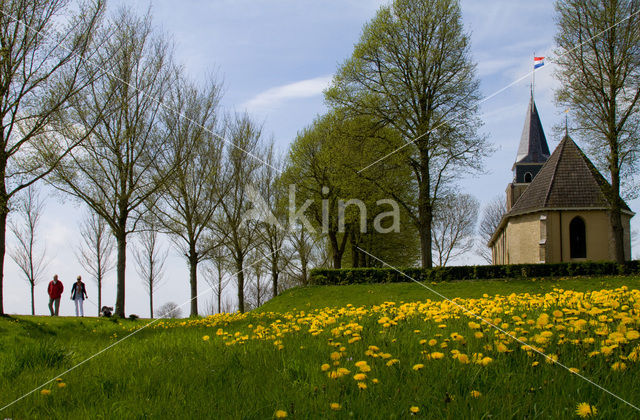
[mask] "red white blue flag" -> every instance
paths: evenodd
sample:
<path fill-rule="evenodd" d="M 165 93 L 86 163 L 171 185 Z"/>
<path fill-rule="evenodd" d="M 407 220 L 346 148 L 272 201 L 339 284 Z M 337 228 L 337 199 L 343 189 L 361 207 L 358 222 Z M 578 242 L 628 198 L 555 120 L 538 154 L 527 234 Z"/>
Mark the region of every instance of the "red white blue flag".
<path fill-rule="evenodd" d="M 534 69 L 536 69 L 543 66 L 544 64 L 544 58 L 546 57 L 534 57 Z"/>

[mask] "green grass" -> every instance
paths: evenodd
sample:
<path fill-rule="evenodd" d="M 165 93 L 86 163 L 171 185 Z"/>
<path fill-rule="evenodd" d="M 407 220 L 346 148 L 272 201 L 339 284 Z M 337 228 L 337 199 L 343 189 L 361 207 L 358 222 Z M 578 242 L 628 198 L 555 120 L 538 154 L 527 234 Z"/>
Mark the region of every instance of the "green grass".
<path fill-rule="evenodd" d="M 397 316 L 399 303 L 441 299 L 416 283 L 296 288 L 288 291 L 247 316 L 163 322 L 143 330 L 63 376 L 64 388 L 59 388 L 55 382 L 46 386 L 52 395 L 31 394 L 0 413 L 0 418 L 24 419 L 217 418 L 272 418 L 276 410 L 285 410 L 291 418 L 408 418 L 411 405 L 421 408 L 417 418 L 575 418 L 576 403 L 587 402 L 596 406 L 602 418 L 633 418 L 638 412 L 557 365 L 546 364 L 541 358 L 532 358 L 510 342 L 511 353 L 498 353 L 482 348 L 493 341 L 491 328 L 484 328 L 485 339 L 473 339 L 466 317 L 454 314 L 440 322 L 411 315 L 386 329 L 377 322 L 382 315 Z M 0 408 L 149 322 L 147 321 L 34 317 L 0 318 Z M 447 297 L 471 298 L 518 293 L 542 294 L 558 288 L 583 291 L 619 288 L 640 289 L 640 277 L 615 277 L 555 280 L 465 282 L 428 285 Z M 638 363 L 627 362 L 628 370 L 611 374 L 611 359 L 586 356 L 592 349 L 551 343 L 545 351 L 559 355 L 561 362 L 580 369 L 581 373 L 636 405 L 640 402 L 640 390 L 637 386 Z M 343 308 L 349 304 L 369 308 L 361 314 L 342 315 L 337 311 L 322 311 L 336 318 L 336 322 L 327 326 L 316 336 L 309 334 L 310 322 L 296 312 L 314 313 L 324 307 Z M 419 340 L 437 337 L 439 344 L 454 331 L 466 336 L 465 344 L 451 340 L 444 360 L 426 361 L 420 352 L 426 348 Z M 464 365 L 448 356 L 452 348 L 468 354 L 481 351 L 495 359 L 489 366 Z M 329 379 L 319 366 L 331 362 L 330 354 L 345 346 L 339 365 L 350 368 L 351 374 L 339 379 Z M 367 360 L 373 368 L 366 380 L 367 390 L 359 390 L 353 377 L 356 360 Z M 368 345 L 374 345 L 401 361 L 388 368 L 382 359 L 365 356 Z M 267 329 L 264 339 L 250 339 L 229 346 L 237 331 L 240 336 L 254 334 L 258 325 Z M 353 321 L 362 327 L 361 340 L 348 344 L 347 324 Z M 513 313 L 527 312 L 535 318 L 543 308 L 522 307 Z M 393 307 L 374 310 L 370 307 L 388 301 L 397 302 Z M 468 396 L 471 389 L 483 392 L 479 399 Z M 330 402 L 341 403 L 341 411 L 331 411 Z M 426 366 L 416 373 L 410 367 L 419 362 Z M 630 350 L 625 344 L 615 351 L 627 354 Z M 637 315 L 629 328 L 640 328 Z M 632 298 L 624 294 L 625 303 L 633 305 Z M 331 332 L 336 326 L 342 329 L 337 336 Z M 541 362 L 536 368 L 531 365 L 534 359 Z M 220 328 L 228 335 L 215 335 Z M 554 303 L 544 310 L 553 311 Z"/>
<path fill-rule="evenodd" d="M 356 306 L 380 304 L 387 301 L 441 300 L 443 298 L 432 292 L 434 291 L 447 298 L 479 298 L 486 294 L 491 295 L 507 295 L 513 293 L 544 293 L 559 288 L 581 291 L 607 289 L 623 286 L 640 289 L 640 277 L 611 276 L 607 277 L 559 278 L 493 280 L 473 281 L 458 281 L 421 285 L 413 282 L 385 284 L 364 284 L 341 286 L 313 286 L 290 289 L 259 308 L 255 312 L 283 312 L 294 310 L 320 309 L 328 306 L 339 307 L 351 304 Z"/>

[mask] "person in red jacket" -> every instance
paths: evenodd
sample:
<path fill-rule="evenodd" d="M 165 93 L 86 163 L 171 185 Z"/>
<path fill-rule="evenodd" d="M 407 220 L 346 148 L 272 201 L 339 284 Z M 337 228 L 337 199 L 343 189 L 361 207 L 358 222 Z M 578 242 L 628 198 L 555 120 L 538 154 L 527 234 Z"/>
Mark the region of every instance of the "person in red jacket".
<path fill-rule="evenodd" d="M 52 281 L 48 284 L 48 293 L 50 298 L 48 307 L 52 316 L 58 316 L 60 303 L 60 299 L 64 289 L 62 282 L 58 280 L 58 276 L 59 275 L 55 274 Z M 54 309 L 54 303 L 55 305 L 55 312 Z"/>

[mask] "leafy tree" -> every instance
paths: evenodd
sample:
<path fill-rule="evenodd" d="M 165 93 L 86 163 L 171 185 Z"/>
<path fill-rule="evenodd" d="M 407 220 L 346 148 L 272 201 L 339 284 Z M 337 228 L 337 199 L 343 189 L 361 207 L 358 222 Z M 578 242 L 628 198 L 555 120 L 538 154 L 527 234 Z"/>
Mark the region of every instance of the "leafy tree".
<path fill-rule="evenodd" d="M 640 2 L 633 0 L 564 0 L 556 2 L 558 32 L 555 38 L 558 47 L 556 61 L 559 68 L 556 74 L 561 86 L 556 93 L 557 103 L 568 108 L 577 125 L 576 131 L 588 142 L 599 166 L 608 172 L 611 185 L 608 198 L 611 204 L 610 221 L 613 237 L 616 262 L 621 263 L 632 256 L 624 254 L 621 189 L 625 180 L 629 181 L 637 169 L 640 135 Z M 635 189 L 628 189 L 631 196 L 635 195 Z"/>
<path fill-rule="evenodd" d="M 400 142 L 394 139 L 388 144 L 393 151 L 381 154 L 361 168 L 363 172 L 384 170 L 379 165 L 392 155 L 397 154 L 404 158 L 405 166 L 413 172 L 415 193 L 405 197 L 395 196 L 393 189 L 384 190 L 402 205 L 417 228 L 420 240 L 422 267 L 432 266 L 431 244 L 434 207 L 439 197 L 448 193 L 447 186 L 463 172 L 479 170 L 484 156 L 490 151 L 483 138 L 476 133 L 481 124 L 477 115 L 480 96 L 476 68 L 471 58 L 469 37 L 464 31 L 459 2 L 455 0 L 396 0 L 390 5 L 381 7 L 373 20 L 366 25 L 351 57 L 340 67 L 326 96 L 331 105 L 343 108 L 354 115 L 368 116 L 382 124 L 394 128 L 401 136 Z"/>
<path fill-rule="evenodd" d="M 3 298 L 4 266 L 7 220 L 11 200 L 16 194 L 47 176 L 64 156 L 85 138 L 81 136 L 71 139 L 49 135 L 52 127 L 56 125 L 59 112 L 91 81 L 92 76 L 85 71 L 85 59 L 92 54 L 94 36 L 101 21 L 104 3 L 98 0 L 89 5 L 82 4 L 74 10 L 68 2 L 59 0 L 4 0 L 0 17 L 0 141 L 0 315 L 4 315 Z M 44 162 L 37 158 L 38 151 L 45 150 L 49 158 Z"/>
<path fill-rule="evenodd" d="M 77 259 L 82 267 L 93 278 L 96 283 L 98 291 L 98 313 L 100 313 L 102 306 L 102 287 L 105 275 L 115 267 L 115 261 L 113 258 L 113 237 L 105 220 L 91 210 L 87 216 L 80 225 L 81 243 L 76 252 Z"/>
<path fill-rule="evenodd" d="M 117 243 L 117 285 L 115 314 L 124 318 L 125 308 L 125 277 L 127 236 L 136 230 L 136 225 L 147 211 L 146 203 L 161 187 L 171 172 L 169 167 L 158 172 L 157 163 L 170 145 L 165 139 L 160 128 L 160 110 L 172 76 L 170 48 L 164 39 L 154 34 L 150 15 L 139 18 L 125 8 L 110 17 L 108 25 L 114 32 L 104 34 L 98 51 L 93 58 L 98 68 L 107 69 L 100 77 L 94 80 L 90 88 L 71 100 L 64 116 L 66 122 L 60 133 L 68 138 L 91 135 L 79 147 L 70 152 L 56 169 L 53 182 L 56 187 L 86 203 L 91 209 L 108 223 Z"/>

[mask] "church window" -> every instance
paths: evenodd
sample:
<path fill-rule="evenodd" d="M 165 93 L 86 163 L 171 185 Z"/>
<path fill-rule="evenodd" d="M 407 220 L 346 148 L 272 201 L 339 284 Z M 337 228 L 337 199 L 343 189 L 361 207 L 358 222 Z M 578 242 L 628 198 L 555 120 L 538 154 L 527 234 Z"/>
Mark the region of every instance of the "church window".
<path fill-rule="evenodd" d="M 526 183 L 530 183 L 532 180 L 532 174 L 530 172 L 526 172 L 524 176 L 524 182 Z"/>
<path fill-rule="evenodd" d="M 569 225 L 570 237 L 570 254 L 571 258 L 586 258 L 586 230 L 584 221 L 581 217 L 577 217 L 573 218 Z"/>

